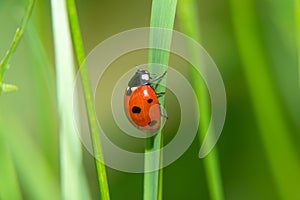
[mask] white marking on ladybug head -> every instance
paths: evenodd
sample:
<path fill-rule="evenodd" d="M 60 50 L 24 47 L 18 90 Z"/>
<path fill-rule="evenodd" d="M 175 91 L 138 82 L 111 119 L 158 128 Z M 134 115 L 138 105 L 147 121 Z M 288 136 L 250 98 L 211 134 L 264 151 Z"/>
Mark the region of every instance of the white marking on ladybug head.
<path fill-rule="evenodd" d="M 130 88 L 132 92 L 138 88 L 136 87 L 132 87 Z"/>
<path fill-rule="evenodd" d="M 148 81 L 149 79 L 149 74 L 142 74 L 141 78 L 144 80 Z"/>

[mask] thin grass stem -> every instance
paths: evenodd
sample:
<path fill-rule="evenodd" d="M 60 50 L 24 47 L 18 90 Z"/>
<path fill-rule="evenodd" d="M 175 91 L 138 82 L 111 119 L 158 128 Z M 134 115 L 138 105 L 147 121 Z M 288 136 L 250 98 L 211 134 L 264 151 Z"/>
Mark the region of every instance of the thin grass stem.
<path fill-rule="evenodd" d="M 78 66 L 80 66 L 79 70 L 82 83 L 83 92 L 84 96 L 87 113 L 89 125 L 95 158 L 95 162 L 98 176 L 99 187 L 101 198 L 103 200 L 109 200 L 110 198 L 108 183 L 106 169 L 104 163 L 100 162 L 103 160 L 103 156 L 101 143 L 98 132 L 98 127 L 97 120 L 94 103 L 89 80 L 87 68 L 83 63 L 85 58 L 85 53 L 81 35 L 80 29 L 76 7 L 74 0 L 67 0 L 67 5 L 70 24 L 73 42 L 74 47 Z"/>
<path fill-rule="evenodd" d="M 10 45 L 10 46 L 2 60 L 0 62 L 0 95 L 2 91 L 4 92 L 8 92 L 17 90 L 17 87 L 12 85 L 6 85 L 6 89 L 5 87 L 2 87 L 2 83 L 3 79 L 5 73 L 9 67 L 9 62 L 16 49 L 22 38 L 26 28 L 28 22 L 32 12 L 35 1 L 36 0 L 31 0 L 27 8 L 24 16 L 22 19 L 20 27 L 18 28 L 17 29 L 12 42 Z"/>

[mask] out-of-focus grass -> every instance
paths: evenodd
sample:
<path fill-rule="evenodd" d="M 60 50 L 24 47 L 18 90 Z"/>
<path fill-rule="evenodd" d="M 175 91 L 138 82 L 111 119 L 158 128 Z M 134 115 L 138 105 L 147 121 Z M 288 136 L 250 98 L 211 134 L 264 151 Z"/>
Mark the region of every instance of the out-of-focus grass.
<path fill-rule="evenodd" d="M 299 154 L 299 126 L 298 101 L 295 84 L 296 76 L 296 39 L 300 34 L 292 32 L 299 25 L 299 21 L 293 21 L 294 14 L 298 12 L 297 0 L 255 1 L 256 13 L 250 17 L 259 28 L 248 27 L 248 21 L 241 17 L 234 17 L 235 32 L 242 36 L 233 35 L 228 9 L 230 1 L 201 1 L 198 7 L 201 20 L 201 40 L 220 68 L 227 89 L 228 105 L 228 112 L 224 131 L 218 143 L 225 194 L 230 199 L 279 199 L 277 191 L 291 191 L 286 198 L 293 198 L 298 189 L 293 177 L 288 183 L 287 179 L 296 171 L 295 176 L 300 169 L 295 169 L 289 160 L 294 153 L 287 153 L 294 143 Z M 0 97 L 0 199 L 61 199 L 58 165 L 58 122 L 56 102 L 55 75 L 53 68 L 51 26 L 49 0 L 37 1 L 32 17 L 22 40 L 11 60 L 11 68 L 6 72 L 5 81 L 19 86 L 18 92 L 2 95 Z M 77 1 L 83 39 L 87 52 L 109 36 L 127 29 L 149 25 L 150 9 L 151 1 L 128 0 L 130 1 Z M 164 199 L 197 199 L 201 197 L 208 200 L 208 187 L 196 155 L 198 150 L 196 141 L 187 152 L 173 164 L 164 169 Z M 24 0 L 25 5 L 16 0 L 0 1 L 0 17 L 1 24 L 0 45 L 1 57 L 5 54 L 29 0 Z M 139 199 L 142 192 L 142 175 L 124 173 L 109 169 L 110 191 L 115 199 Z M 248 71 L 251 67 L 255 73 L 246 73 L 248 85 L 257 82 L 256 86 L 251 86 L 251 101 L 255 102 L 255 116 L 249 106 L 248 90 L 244 88 L 244 78 L 237 67 L 240 59 L 233 44 L 235 39 L 239 40 L 239 52 L 252 51 L 241 57 Z M 259 75 L 261 66 L 256 58 L 273 61 L 262 68 L 268 67 L 269 72 L 266 79 L 273 88 L 274 97 L 268 97 L 260 92 L 267 87 L 260 81 L 265 78 Z M 97 183 L 93 181 L 95 176 L 93 162 L 84 162 L 89 175 L 88 181 L 94 197 L 98 196 Z M 295 136 L 292 145 L 278 139 L 278 135 L 291 135 Z M 275 113 L 280 108 L 283 113 L 278 124 L 278 117 L 270 107 L 274 101 L 279 102 L 276 106 Z M 238 8 L 241 16 L 248 13 L 248 1 L 240 1 L 245 7 Z M 278 125 L 286 122 L 291 126 L 285 125 L 290 131 L 278 134 Z M 138 59 L 134 57 L 118 64 L 121 68 L 128 63 L 138 63 Z M 264 134 L 261 141 L 256 128 L 253 122 L 255 118 Z M 276 186 L 271 178 L 274 174 L 285 181 L 276 181 Z M 252 54 L 253 43 L 261 48 Z M 85 160 L 93 160 L 86 153 Z M 266 147 L 267 152 L 261 147 L 262 143 Z M 273 160 L 266 166 L 266 160 Z M 260 122 L 265 116 L 265 123 Z M 257 43 L 257 35 L 261 39 Z"/>
<path fill-rule="evenodd" d="M 59 117 L 60 153 L 61 184 L 62 192 L 62 199 L 90 199 L 88 188 L 85 178 L 85 174 L 83 168 L 81 147 L 79 139 L 74 126 L 74 115 L 73 111 L 74 101 L 74 91 L 75 69 L 71 35 L 70 33 L 67 6 L 65 1 L 57 0 L 51 0 L 52 17 L 52 21 L 54 41 L 56 76 L 57 96 Z"/>
<path fill-rule="evenodd" d="M 4 120 L 3 116 L 0 117 L 0 123 L 2 139 L 4 139 L 5 142 L 16 169 L 22 190 L 27 198 L 34 199 L 43 199 L 47 200 L 54 199 L 60 199 L 59 181 L 57 176 L 50 166 L 48 162 L 41 151 L 39 145 L 36 144 L 30 134 L 27 130 L 24 123 L 23 124 L 17 116 L 11 116 L 7 115 Z M 14 180 L 7 179 L 3 180 L 1 176 L 1 182 L 9 183 Z M 14 190 L 9 190 L 6 192 L 14 193 Z M 12 188 L 6 188 L 9 189 L 14 189 Z"/>
<path fill-rule="evenodd" d="M 258 20 L 260 27 L 262 36 L 262 41 L 265 45 L 265 53 L 269 60 L 270 72 L 274 79 L 273 84 L 277 90 L 279 99 L 280 99 L 285 107 L 283 111 L 292 117 L 288 118 L 289 126 L 295 124 L 300 128 L 298 121 L 300 114 L 299 110 L 300 92 L 294 92 L 299 89 L 299 64 L 299 54 L 297 53 L 299 32 L 297 31 L 299 24 L 297 21 L 297 12 L 299 12 L 299 7 L 297 10 L 297 1 L 293 0 L 282 1 L 280 0 L 269 0 L 265 1 L 260 1 L 256 7 Z M 296 138 L 298 134 L 292 133 Z"/>
<path fill-rule="evenodd" d="M 42 42 L 40 36 L 34 23 L 29 23 L 24 43 L 29 46 L 30 57 L 31 63 L 34 68 L 29 70 L 32 75 L 31 79 L 33 83 L 39 83 L 30 85 L 34 91 L 40 91 L 33 94 L 33 98 L 35 99 L 36 112 L 37 118 L 36 125 L 37 131 L 41 134 L 38 134 L 39 141 L 41 142 L 41 148 L 47 158 L 52 166 L 58 166 L 57 154 L 58 156 L 58 149 L 56 149 L 58 143 L 57 138 L 57 122 L 56 118 L 57 114 L 56 105 L 56 100 L 54 94 L 56 93 L 55 82 L 55 75 L 53 67 L 50 61 L 49 56 L 45 50 L 45 46 Z M 53 170 L 58 171 L 56 168 Z"/>
<path fill-rule="evenodd" d="M 9 114 L 1 111 L 1 141 L 3 144 L 1 151 L 4 159 L 1 159 L 1 164 L 3 175 L 0 182 L 4 184 L 0 187 L 4 194 L 3 199 L 19 199 L 24 196 L 33 199 L 50 199 L 50 195 L 54 198 L 59 198 L 58 180 L 57 171 L 52 169 L 55 154 L 53 154 L 53 150 L 49 153 L 49 157 L 43 157 L 44 151 L 39 150 L 40 146 L 34 144 L 33 139 L 22 124 L 19 124 L 17 119 L 6 116 Z M 12 44 L 3 61 L 2 65 L 8 65 L 13 55 L 18 50 L 17 47 L 24 33 L 25 36 L 24 42 L 36 49 L 38 37 L 33 41 L 26 40 L 27 36 L 31 36 L 31 34 L 25 34 L 25 28 L 30 18 L 29 19 L 35 1 L 30 1 L 29 6 L 23 19 L 20 27 L 17 31 Z M 40 136 L 50 136 L 50 138 L 55 138 L 46 132 L 55 130 L 50 128 L 48 131 L 47 126 L 40 127 L 39 126 Z M 32 88 L 40 87 L 36 90 L 44 91 L 43 78 L 41 78 L 39 84 L 34 84 Z M 47 142 L 44 142 L 45 148 L 41 148 L 50 151 L 53 146 L 49 145 L 52 144 L 47 138 Z M 44 110 L 45 106 L 50 104 L 37 101 L 39 106 L 40 111 Z M 50 116 L 50 113 L 44 113 L 40 116 L 38 125 L 42 125 L 43 120 L 43 116 Z M 32 74 L 32 78 L 41 77 L 32 72 Z M 50 165 L 47 159 L 52 157 L 52 161 Z M 39 70 L 42 65 L 38 65 L 37 70 L 39 72 Z M 22 66 L 14 65 L 13 67 L 17 68 Z M 22 189 L 21 190 L 17 189 L 19 185 Z M 45 184 L 41 184 L 41 182 L 48 182 Z M 27 1 L 24 7 L 29 3 Z M 48 61 L 44 60 L 42 64 Z M 23 190 L 23 194 L 19 193 Z M 46 94 L 42 92 L 39 94 Z M 48 123 L 53 121 L 49 120 Z"/>
<path fill-rule="evenodd" d="M 197 1 L 193 0 L 179 0 L 178 5 L 178 14 L 181 31 L 191 37 L 198 42 L 202 41 L 201 40 L 200 31 L 200 20 L 198 14 L 197 6 Z M 214 148 L 207 157 L 202 160 L 204 165 L 207 178 L 207 181 L 211 199 L 218 200 L 224 199 L 221 177 L 219 166 L 218 155 L 216 147 Z M 191 74 L 192 82 L 196 96 L 197 95 L 198 100 L 199 108 L 201 112 L 200 125 L 199 124 L 198 136 L 201 144 L 205 135 L 208 125 L 210 121 L 210 105 L 209 96 L 204 82 L 198 79 L 200 78 L 194 74 Z M 201 63 L 201 57 L 198 55 L 193 55 L 196 52 L 190 52 L 194 57 L 198 58 L 198 62 Z M 191 72 L 195 72 L 192 69 Z"/>
<path fill-rule="evenodd" d="M 1 179 L 0 184 L 0 199 L 13 199 L 17 200 L 21 199 L 22 195 L 20 189 L 15 168 L 14 163 L 12 159 L 9 147 L 9 145 L 5 139 L 4 137 L 5 131 L 0 129 L 0 158 L 1 162 L 0 167 L 0 175 Z"/>
<path fill-rule="evenodd" d="M 235 32 L 236 40 L 249 89 L 255 113 L 260 130 L 261 136 L 269 162 L 271 171 L 273 175 L 279 194 L 282 199 L 296 199 L 300 197 L 297 188 L 300 183 L 299 160 L 292 142 L 290 140 L 289 127 L 287 127 L 280 104 L 278 100 L 278 96 L 274 89 L 274 88 L 268 67 L 268 61 L 266 53 L 263 50 L 264 48 L 257 22 L 257 18 L 255 11 L 254 1 L 250 0 L 241 1 L 237 0 L 230 0 L 231 5 L 232 17 Z"/>
<path fill-rule="evenodd" d="M 300 87 L 300 0 L 294 0 L 295 4 L 294 3 L 295 9 L 294 7 L 295 11 L 295 26 L 296 32 L 297 46 L 297 50 L 298 54 L 297 52 L 298 60 L 298 73 L 299 89 Z"/>

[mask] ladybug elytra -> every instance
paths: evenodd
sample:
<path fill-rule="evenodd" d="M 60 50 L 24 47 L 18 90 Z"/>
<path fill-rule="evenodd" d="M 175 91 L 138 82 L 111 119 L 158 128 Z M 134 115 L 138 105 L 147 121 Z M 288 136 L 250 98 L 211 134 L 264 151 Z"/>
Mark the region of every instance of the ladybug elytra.
<path fill-rule="evenodd" d="M 131 79 L 128 84 L 128 86 L 125 92 L 124 99 L 124 106 L 126 115 L 129 120 L 134 126 L 143 131 L 151 133 L 155 132 L 160 129 L 161 121 L 161 111 L 160 106 L 158 100 L 158 96 L 164 94 L 164 92 L 156 93 L 155 89 L 158 84 L 153 85 L 154 82 L 158 82 L 165 76 L 166 72 L 160 76 L 154 79 L 150 75 L 150 73 L 146 70 L 138 69 L 135 74 Z"/>

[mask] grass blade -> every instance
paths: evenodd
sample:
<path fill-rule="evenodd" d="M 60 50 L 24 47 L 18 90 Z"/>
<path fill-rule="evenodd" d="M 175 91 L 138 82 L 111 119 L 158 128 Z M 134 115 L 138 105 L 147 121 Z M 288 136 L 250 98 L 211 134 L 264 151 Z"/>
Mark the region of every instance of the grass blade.
<path fill-rule="evenodd" d="M 33 143 L 34 139 L 30 137 L 31 134 L 27 131 L 23 122 L 16 116 L 8 115 L 4 118 L 0 116 L 0 122 L 1 132 L 0 134 L 3 140 L 7 142 L 8 150 L 9 151 L 16 169 L 19 181 L 24 193 L 24 196 L 34 200 L 38 200 L 42 199 L 45 200 L 60 199 L 59 183 L 57 174 L 53 172 L 53 170 L 46 159 L 36 143 Z M 6 191 L 13 193 L 16 191 Z M 2 159 L 1 164 L 2 166 Z"/>
<path fill-rule="evenodd" d="M 66 1 L 56 0 L 51 0 L 52 14 L 52 18 L 54 39 L 55 57 L 57 80 L 57 93 L 60 121 L 60 152 L 62 192 L 63 199 L 90 199 L 87 192 L 87 186 L 85 183 L 84 172 L 82 162 L 81 147 L 78 136 L 73 125 L 73 119 L 72 104 L 74 84 L 74 73 L 73 52 L 66 5 Z"/>
<path fill-rule="evenodd" d="M 38 34 L 36 24 L 30 23 L 29 22 L 27 32 L 29 33 L 25 35 L 24 44 L 30 47 L 29 49 L 31 57 L 30 58 L 33 62 L 34 69 L 30 69 L 32 74 L 31 79 L 34 83 L 40 83 L 38 84 L 32 84 L 32 90 L 37 91 L 34 95 L 35 105 L 37 109 L 37 116 L 36 127 L 39 133 L 38 136 L 41 143 L 42 148 L 41 150 L 45 152 L 45 155 L 55 167 L 55 170 L 58 165 L 58 161 L 57 157 L 58 153 L 57 142 L 58 139 L 57 126 L 56 98 L 55 93 L 56 93 L 55 86 L 55 73 L 49 57 L 46 51 L 46 47 L 44 45 L 41 40 L 41 35 Z"/>
<path fill-rule="evenodd" d="M 0 169 L 0 175 L 1 179 L 0 184 L 0 199 L 12 199 L 17 200 L 22 199 L 21 189 L 20 191 L 19 185 L 15 168 L 7 142 L 2 135 L 6 133 L 4 133 L 3 129 L 1 130 L 0 131 L 0 158 L 1 162 Z"/>
<path fill-rule="evenodd" d="M 271 169 L 277 189 L 282 200 L 283 199 L 299 199 L 298 185 L 300 185 L 300 175 L 299 171 L 300 167 L 299 160 L 296 154 L 293 144 L 290 140 L 289 135 L 289 129 L 286 124 L 281 109 L 276 92 L 274 90 L 271 79 L 270 74 L 267 69 L 268 65 L 267 57 L 264 52 L 256 19 L 256 14 L 254 8 L 254 1 L 250 0 L 241 1 L 237 0 L 230 0 L 231 6 L 232 18 L 237 41 L 237 44 L 245 74 L 246 79 L 249 89 L 262 140 L 265 147 L 266 153 Z M 288 170 L 286 170 L 286 166 L 290 166 Z"/>
<path fill-rule="evenodd" d="M 296 33 L 297 45 L 297 49 L 298 65 L 298 73 L 299 89 L 300 87 L 300 0 L 295 0 L 295 21 Z"/>
<path fill-rule="evenodd" d="M 177 0 L 152 0 L 152 6 L 150 26 L 153 27 L 166 28 L 172 30 L 173 28 L 176 9 Z M 162 175 L 162 169 L 158 170 L 160 171 L 146 172 L 144 175 L 144 200 L 162 199 L 162 184 L 163 180 Z M 152 166 L 159 166 L 161 159 L 162 155 L 157 153 L 151 156 L 146 153 L 156 151 L 160 149 L 162 145 L 162 132 L 160 131 L 153 137 L 147 138 L 147 142 L 145 152 L 145 169 L 149 169 Z M 169 52 L 157 49 L 149 49 L 149 57 L 148 62 L 150 63 L 149 69 L 150 73 L 161 74 L 167 69 L 155 66 L 150 64 L 152 63 L 156 64 L 160 64 L 164 66 L 168 66 L 169 58 Z M 163 46 L 168 48 L 166 49 L 170 49 L 171 42 L 172 36 L 172 32 L 165 32 L 162 34 L 157 35 L 157 31 L 150 31 L 150 46 Z M 157 92 L 162 92 L 166 89 L 162 86 L 158 86 Z M 160 98 L 159 101 L 160 105 L 164 105 L 164 98 Z M 164 77 L 161 81 L 161 85 L 165 85 L 166 80 Z"/>
<path fill-rule="evenodd" d="M 80 74 L 82 82 L 82 86 L 83 90 L 86 107 L 89 124 L 93 146 L 94 153 L 95 157 L 95 161 L 98 177 L 100 194 L 102 200 L 109 200 L 110 198 L 108 183 L 105 165 L 99 160 L 103 160 L 103 155 L 102 151 L 101 142 L 99 138 L 98 131 L 97 117 L 94 108 L 95 108 L 88 75 L 87 67 L 82 65 L 85 58 L 85 54 L 79 24 L 75 2 L 74 0 L 67 0 L 67 5 L 70 24 L 73 42 L 78 66 L 80 66 Z"/>
<path fill-rule="evenodd" d="M 183 32 L 197 41 L 200 42 L 201 38 L 200 37 L 199 17 L 197 14 L 197 1 L 193 0 L 179 0 L 178 5 L 178 14 L 180 26 Z M 207 157 L 203 159 L 204 166 L 206 173 L 209 191 L 210 193 L 211 199 L 218 200 L 224 199 L 222 187 L 222 183 L 218 160 L 218 155 L 216 147 L 213 149 Z M 208 125 L 210 121 L 210 112 L 209 108 L 210 104 L 209 99 L 209 94 L 207 93 L 205 84 L 195 75 L 191 73 L 192 80 L 192 84 L 198 100 L 199 107 L 201 111 L 200 126 L 198 133 L 200 144 L 203 139 L 205 135 Z M 194 55 L 194 57 L 199 59 L 198 62 L 201 63 L 201 58 L 199 58 L 199 55 Z"/>

